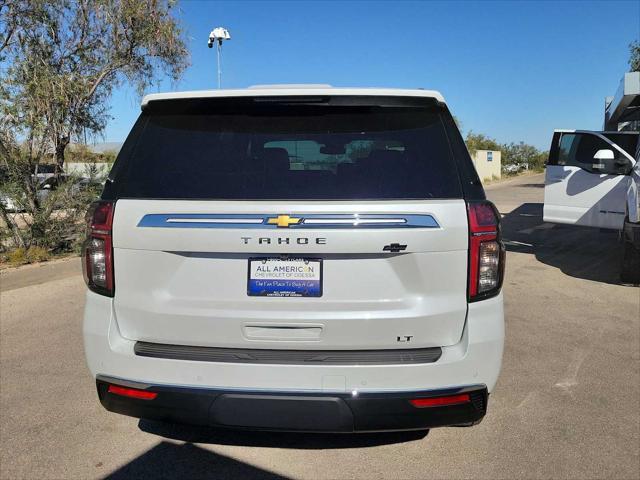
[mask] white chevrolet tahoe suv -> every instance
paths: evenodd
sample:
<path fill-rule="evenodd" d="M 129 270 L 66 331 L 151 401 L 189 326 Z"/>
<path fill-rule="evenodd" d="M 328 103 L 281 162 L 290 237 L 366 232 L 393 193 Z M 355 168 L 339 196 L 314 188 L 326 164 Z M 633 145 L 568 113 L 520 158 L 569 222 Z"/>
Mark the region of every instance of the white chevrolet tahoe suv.
<path fill-rule="evenodd" d="M 477 424 L 486 413 L 488 398 L 500 371 L 504 337 L 502 282 L 505 262 L 498 213 L 485 195 L 462 139 L 442 96 L 435 91 L 314 87 L 258 88 L 148 95 L 143 101 L 141 114 L 121 150 L 100 199 L 87 214 L 88 230 L 83 263 L 88 287 L 84 321 L 85 354 L 104 408 L 135 417 L 217 427 L 332 432 L 404 430 Z"/>

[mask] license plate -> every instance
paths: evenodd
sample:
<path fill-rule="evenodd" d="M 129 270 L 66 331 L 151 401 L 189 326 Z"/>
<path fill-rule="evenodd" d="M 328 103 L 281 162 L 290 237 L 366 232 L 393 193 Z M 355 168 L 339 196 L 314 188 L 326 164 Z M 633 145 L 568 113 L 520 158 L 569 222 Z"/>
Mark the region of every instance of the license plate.
<path fill-rule="evenodd" d="M 247 294 L 251 296 L 288 297 L 322 297 L 322 259 L 308 259 L 294 258 L 290 259 L 268 258 L 249 258 Z"/>

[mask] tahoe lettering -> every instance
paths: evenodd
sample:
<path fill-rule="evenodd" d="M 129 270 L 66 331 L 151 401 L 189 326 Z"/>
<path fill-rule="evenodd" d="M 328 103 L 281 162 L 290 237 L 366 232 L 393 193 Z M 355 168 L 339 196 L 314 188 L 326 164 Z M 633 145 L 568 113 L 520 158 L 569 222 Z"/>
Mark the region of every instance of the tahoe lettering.
<path fill-rule="evenodd" d="M 312 239 L 305 237 L 292 238 L 286 237 L 260 237 L 256 238 L 252 237 L 240 237 L 244 245 L 252 244 L 267 245 L 275 244 L 280 245 L 289 245 L 293 244 L 302 245 L 310 245 L 308 244 L 322 245 L 326 245 L 326 238 L 322 237 L 317 237 Z"/>

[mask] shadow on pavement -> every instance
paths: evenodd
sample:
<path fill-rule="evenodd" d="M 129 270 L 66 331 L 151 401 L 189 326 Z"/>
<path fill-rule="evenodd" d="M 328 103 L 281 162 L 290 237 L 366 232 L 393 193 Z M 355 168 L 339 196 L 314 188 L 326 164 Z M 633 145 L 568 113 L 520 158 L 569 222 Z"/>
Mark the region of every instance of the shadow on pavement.
<path fill-rule="evenodd" d="M 180 479 L 202 478 L 257 479 L 284 479 L 288 478 L 272 472 L 264 470 L 188 443 L 184 444 L 175 444 L 163 441 L 154 447 L 104 478 L 111 480 L 121 480 L 135 478 L 148 478 L 159 479 L 163 478 Z"/>
<path fill-rule="evenodd" d="M 195 426 L 183 425 L 147 420 L 140 420 L 138 426 L 142 431 L 167 438 L 192 443 L 200 443 L 241 446 L 283 448 L 306 449 L 335 449 L 358 448 L 401 443 L 423 439 L 427 435 L 428 431 L 344 434 L 303 433 L 281 432 L 251 431 L 218 429 Z"/>
<path fill-rule="evenodd" d="M 553 224 L 543 222 L 543 203 L 525 203 L 503 217 L 503 237 L 508 251 L 534 254 L 538 261 L 557 268 L 569 276 L 611 284 L 620 284 L 619 278 L 623 251 L 616 232 L 587 227 Z M 526 268 L 537 268 L 534 266 Z"/>

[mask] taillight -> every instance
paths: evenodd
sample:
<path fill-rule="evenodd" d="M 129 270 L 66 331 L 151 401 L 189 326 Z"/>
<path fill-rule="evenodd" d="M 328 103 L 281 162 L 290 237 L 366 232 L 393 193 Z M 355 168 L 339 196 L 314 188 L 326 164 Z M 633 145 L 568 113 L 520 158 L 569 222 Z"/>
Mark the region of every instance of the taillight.
<path fill-rule="evenodd" d="M 412 399 L 408 401 L 415 407 L 419 408 L 438 407 L 443 406 L 456 405 L 465 403 L 469 403 L 471 401 L 469 393 L 440 397 L 422 398 Z"/>
<path fill-rule="evenodd" d="M 115 385 L 109 385 L 108 389 L 108 393 L 110 393 L 121 396 L 144 400 L 152 400 L 156 398 L 158 394 L 157 393 L 139 389 L 123 387 Z"/>
<path fill-rule="evenodd" d="M 114 203 L 110 202 L 99 201 L 92 204 L 86 215 L 87 229 L 85 242 L 83 246 L 83 272 L 85 281 L 90 290 L 103 295 L 114 296 L 114 283 L 112 237 L 112 227 Z"/>
<path fill-rule="evenodd" d="M 504 247 L 501 240 L 500 223 L 500 217 L 498 211 L 492 203 L 487 201 L 469 202 L 468 208 L 469 232 L 470 236 L 469 245 L 469 280 L 468 291 L 469 301 L 475 301 L 485 299 L 497 295 L 500 291 L 503 279 L 505 258 Z"/>

